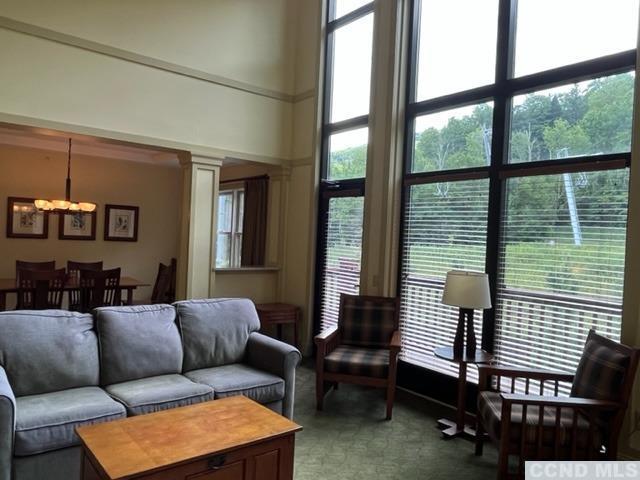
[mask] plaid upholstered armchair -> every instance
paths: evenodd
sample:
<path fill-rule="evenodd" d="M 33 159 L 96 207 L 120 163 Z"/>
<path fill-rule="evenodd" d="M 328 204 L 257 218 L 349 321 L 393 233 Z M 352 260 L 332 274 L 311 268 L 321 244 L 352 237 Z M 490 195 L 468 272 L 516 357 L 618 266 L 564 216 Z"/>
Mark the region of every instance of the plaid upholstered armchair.
<path fill-rule="evenodd" d="M 526 370 L 492 366 L 480 366 L 476 445 L 476 455 L 482 455 L 483 440 L 488 435 L 499 447 L 499 459 L 498 480 L 523 476 L 524 460 L 579 460 L 616 459 L 618 438 L 632 388 L 640 354 L 640 350 L 616 343 L 591 330 L 575 375 L 541 370 Z M 558 397 L 560 382 L 572 382 L 570 397 Z M 518 457 L 518 471 L 511 474 L 509 467 L 509 456 Z M 516 393 L 517 384 L 524 393 Z"/>
<path fill-rule="evenodd" d="M 387 399 L 386 418 L 391 420 L 396 384 L 397 356 L 400 350 L 401 340 L 399 329 L 399 298 L 346 295 L 341 295 L 338 325 L 323 332 L 314 338 L 317 347 L 316 386 L 317 409 L 322 411 L 324 398 L 330 385 L 337 389 L 338 383 L 348 383 L 385 388 Z"/>

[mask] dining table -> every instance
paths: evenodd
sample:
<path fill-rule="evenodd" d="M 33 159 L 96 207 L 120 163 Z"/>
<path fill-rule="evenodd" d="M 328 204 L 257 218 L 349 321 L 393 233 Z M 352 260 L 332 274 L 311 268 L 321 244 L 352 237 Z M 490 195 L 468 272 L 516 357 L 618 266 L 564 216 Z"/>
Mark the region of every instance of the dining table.
<path fill-rule="evenodd" d="M 125 276 L 121 276 L 119 287 L 121 293 L 126 291 L 126 296 L 122 297 L 124 305 L 133 305 L 133 291 L 139 287 L 146 287 L 151 285 L 149 284 L 131 277 Z M 0 279 L 0 311 L 6 310 L 6 300 L 7 294 L 18 292 L 17 280 L 14 278 L 6 278 L 4 279 Z M 64 291 L 68 292 L 79 288 L 78 278 L 74 277 L 70 277 L 63 287 Z"/>

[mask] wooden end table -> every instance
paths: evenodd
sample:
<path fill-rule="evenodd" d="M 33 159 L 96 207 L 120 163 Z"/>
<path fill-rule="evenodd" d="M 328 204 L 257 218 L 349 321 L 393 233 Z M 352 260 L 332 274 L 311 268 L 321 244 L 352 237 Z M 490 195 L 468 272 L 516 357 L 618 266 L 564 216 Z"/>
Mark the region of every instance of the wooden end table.
<path fill-rule="evenodd" d="M 442 430 L 443 438 L 451 438 L 463 435 L 473 438 L 475 437 L 475 430 L 473 427 L 466 425 L 465 412 L 466 381 L 468 364 L 488 364 L 493 362 L 494 356 L 483 350 L 477 349 L 474 355 L 470 355 L 464 350 L 462 356 L 458 356 L 454 355 L 452 347 L 439 347 L 434 350 L 435 357 L 459 364 L 457 399 L 457 408 L 455 421 L 443 418 L 438 420 L 438 427 Z"/>
<path fill-rule="evenodd" d="M 162 480 L 293 480 L 294 436 L 302 427 L 244 396 L 236 396 L 129 418 L 98 424 L 79 427 L 77 431 L 83 446 L 83 480 L 122 480 L 127 479 Z"/>
<path fill-rule="evenodd" d="M 282 340 L 282 325 L 287 324 L 292 324 L 294 331 L 294 340 L 295 346 L 299 346 L 298 339 L 298 324 L 301 318 L 301 310 L 299 306 L 283 303 L 267 303 L 263 304 L 257 304 L 256 307 L 261 323 L 261 327 L 272 325 L 276 325 L 278 339 Z"/>

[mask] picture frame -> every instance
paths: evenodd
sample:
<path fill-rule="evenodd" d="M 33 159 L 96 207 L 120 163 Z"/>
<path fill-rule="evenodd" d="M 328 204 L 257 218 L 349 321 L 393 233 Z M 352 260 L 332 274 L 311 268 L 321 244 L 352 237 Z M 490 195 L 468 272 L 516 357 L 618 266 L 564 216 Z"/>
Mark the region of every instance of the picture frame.
<path fill-rule="evenodd" d="M 8 197 L 7 202 L 7 207 L 6 234 L 8 238 L 37 239 L 48 239 L 48 225 L 49 217 L 48 212 L 38 211 L 35 206 L 33 198 L 21 197 Z"/>
<path fill-rule="evenodd" d="M 92 212 L 65 212 L 59 214 L 58 237 L 61 240 L 96 240 L 96 229 L 97 217 L 96 210 Z"/>
<path fill-rule="evenodd" d="M 105 209 L 104 241 L 115 241 L 138 242 L 139 207 L 135 206 L 118 205 L 106 204 Z"/>

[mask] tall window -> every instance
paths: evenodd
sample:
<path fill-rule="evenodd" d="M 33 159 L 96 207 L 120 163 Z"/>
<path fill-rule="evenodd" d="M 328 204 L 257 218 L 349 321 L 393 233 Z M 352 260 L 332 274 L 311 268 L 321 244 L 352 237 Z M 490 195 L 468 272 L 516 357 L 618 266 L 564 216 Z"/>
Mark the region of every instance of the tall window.
<path fill-rule="evenodd" d="M 368 149 L 372 53 L 374 22 L 373 2 L 365 0 L 328 0 L 327 9 L 325 80 L 322 145 L 322 159 L 317 258 L 316 268 L 317 276 L 316 319 L 320 320 L 316 328 L 323 328 L 337 323 L 339 299 L 341 293 L 358 294 L 360 281 L 364 189 Z"/>
<path fill-rule="evenodd" d="M 487 271 L 490 276 L 494 309 L 476 314 L 483 348 L 495 352 L 500 362 L 518 366 L 575 369 L 589 327 L 617 340 L 620 334 L 637 24 L 639 0 L 413 0 L 403 206 L 402 257 L 400 292 L 402 299 L 401 325 L 404 341 L 403 360 L 455 376 L 457 369 L 434 358 L 433 347 L 452 344 L 458 312 L 440 303 L 446 271 L 454 269 Z"/>
<path fill-rule="evenodd" d="M 222 190 L 219 195 L 218 214 L 218 226 L 216 250 L 216 268 L 239 268 L 241 264 L 242 240 L 243 219 L 244 207 L 244 189 Z"/>

